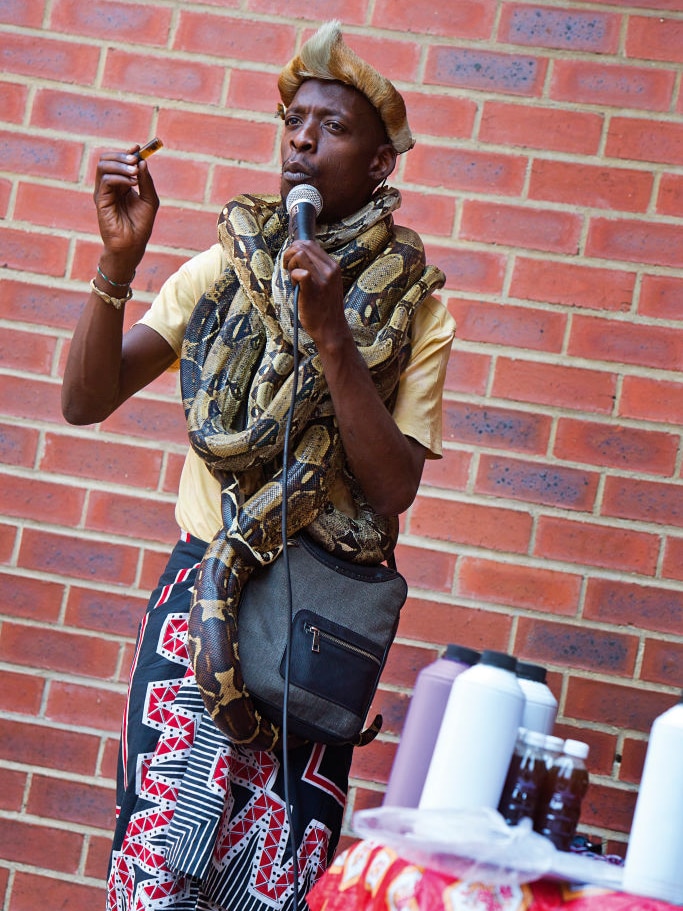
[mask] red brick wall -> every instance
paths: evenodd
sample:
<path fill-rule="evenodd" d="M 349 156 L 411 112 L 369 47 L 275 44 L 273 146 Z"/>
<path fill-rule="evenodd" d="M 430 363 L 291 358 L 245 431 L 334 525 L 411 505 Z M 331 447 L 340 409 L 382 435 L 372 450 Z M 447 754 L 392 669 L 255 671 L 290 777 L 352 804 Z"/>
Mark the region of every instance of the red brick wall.
<path fill-rule="evenodd" d="M 122 0 L 0 0 L 0 266 L 0 552 L 3 598 L 0 659 L 5 681 L 0 698 L 0 892 L 9 911 L 33 911 L 49 893 L 51 906 L 87 911 L 102 904 L 118 727 L 136 622 L 175 534 L 172 503 L 185 442 L 175 376 L 164 377 L 98 428 L 71 428 L 60 418 L 60 379 L 68 341 L 97 261 L 98 241 L 91 197 L 97 150 L 162 136 L 167 148 L 150 162 L 164 204 L 128 310 L 136 319 L 169 271 L 212 241 L 218 206 L 236 190 L 276 188 L 278 128 L 274 77 L 304 33 L 324 17 L 341 16 L 350 44 L 381 67 L 404 90 L 418 144 L 399 164 L 395 181 L 404 192 L 404 218 L 424 233 L 431 259 L 449 274 L 443 296 L 460 326 L 446 383 L 443 461 L 428 464 L 417 501 L 404 519 L 399 558 L 412 590 L 376 702 L 385 714 L 384 735 L 357 755 L 346 833 L 353 809 L 379 803 L 416 674 L 447 641 L 506 650 L 547 665 L 560 706 L 559 731 L 589 741 L 592 782 L 581 826 L 614 845 L 627 837 L 649 726 L 683 685 L 683 446 L 683 325 L 683 0 L 580 0 L 565 4 L 500 0 L 312 0 L 302 21 L 280 0 L 163 0 L 139 3 Z"/>

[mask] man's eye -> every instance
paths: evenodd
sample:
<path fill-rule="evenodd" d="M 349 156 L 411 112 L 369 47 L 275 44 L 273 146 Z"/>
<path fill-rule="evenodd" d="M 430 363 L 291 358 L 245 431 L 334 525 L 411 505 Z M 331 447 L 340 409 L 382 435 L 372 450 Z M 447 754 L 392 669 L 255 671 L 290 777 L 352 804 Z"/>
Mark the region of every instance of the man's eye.
<path fill-rule="evenodd" d="M 338 122 L 334 121 L 328 121 L 325 126 L 333 132 L 342 132 L 344 128 L 342 124 Z"/>
<path fill-rule="evenodd" d="M 296 126 L 301 122 L 299 118 L 293 115 L 286 116 L 284 121 L 286 126 Z"/>

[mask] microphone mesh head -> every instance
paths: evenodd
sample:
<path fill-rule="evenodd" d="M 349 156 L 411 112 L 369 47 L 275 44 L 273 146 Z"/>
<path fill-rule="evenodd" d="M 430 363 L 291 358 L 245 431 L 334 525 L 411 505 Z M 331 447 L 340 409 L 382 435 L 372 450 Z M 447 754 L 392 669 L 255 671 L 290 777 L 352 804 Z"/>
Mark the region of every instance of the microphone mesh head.
<path fill-rule="evenodd" d="M 322 198 L 317 189 L 310 185 L 306 184 L 301 184 L 294 187 L 289 193 L 286 199 L 286 208 L 288 213 L 291 213 L 292 208 L 296 205 L 302 202 L 307 202 L 314 206 L 316 212 L 316 216 L 320 214 L 323 206 Z"/>

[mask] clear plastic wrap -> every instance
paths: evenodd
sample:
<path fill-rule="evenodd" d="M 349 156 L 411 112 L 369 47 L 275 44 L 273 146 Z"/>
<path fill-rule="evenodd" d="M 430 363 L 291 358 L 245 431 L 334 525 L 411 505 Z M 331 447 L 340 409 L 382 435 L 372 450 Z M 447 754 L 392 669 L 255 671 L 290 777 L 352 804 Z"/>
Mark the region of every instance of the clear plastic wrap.
<path fill-rule="evenodd" d="M 556 851 L 551 841 L 534 832 L 528 819 L 513 827 L 508 826 L 497 811 L 487 808 L 472 810 L 431 810 L 402 808 L 389 806 L 355 812 L 352 826 L 359 837 L 387 845 L 411 862 L 463 880 L 496 884 L 516 885 L 537 880 L 551 871 Z"/>
<path fill-rule="evenodd" d="M 558 851 L 550 840 L 533 831 L 530 819 L 524 819 L 516 826 L 508 826 L 497 811 L 487 808 L 463 810 L 430 810 L 393 807 L 382 807 L 356 812 L 353 819 L 354 830 L 359 837 L 386 845 L 410 862 L 461 880 L 496 885 L 516 886 L 543 878 L 619 890 L 623 879 L 623 868 L 602 857 Z"/>

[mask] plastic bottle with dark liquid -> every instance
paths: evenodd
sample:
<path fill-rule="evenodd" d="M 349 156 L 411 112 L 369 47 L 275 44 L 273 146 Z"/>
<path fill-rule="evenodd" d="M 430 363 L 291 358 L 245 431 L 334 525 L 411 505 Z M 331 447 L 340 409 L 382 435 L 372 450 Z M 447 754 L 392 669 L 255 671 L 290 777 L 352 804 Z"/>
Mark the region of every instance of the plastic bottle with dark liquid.
<path fill-rule="evenodd" d="M 538 805 L 534 822 L 534 828 L 537 832 L 550 839 L 558 850 L 568 851 L 580 817 L 581 805 L 589 784 L 589 778 L 585 763 L 589 750 L 588 744 L 578 741 L 569 739 L 565 741 L 563 753 L 554 761 L 548 772 L 546 783 Z"/>
<path fill-rule="evenodd" d="M 523 817 L 533 820 L 548 773 L 545 748 L 546 736 L 542 733 L 521 728 L 515 746 L 498 809 L 508 825 L 517 825 Z"/>
<path fill-rule="evenodd" d="M 547 768 L 550 769 L 554 763 L 562 754 L 564 750 L 564 740 L 560 737 L 551 735 L 547 735 L 545 738 L 544 752 Z"/>

